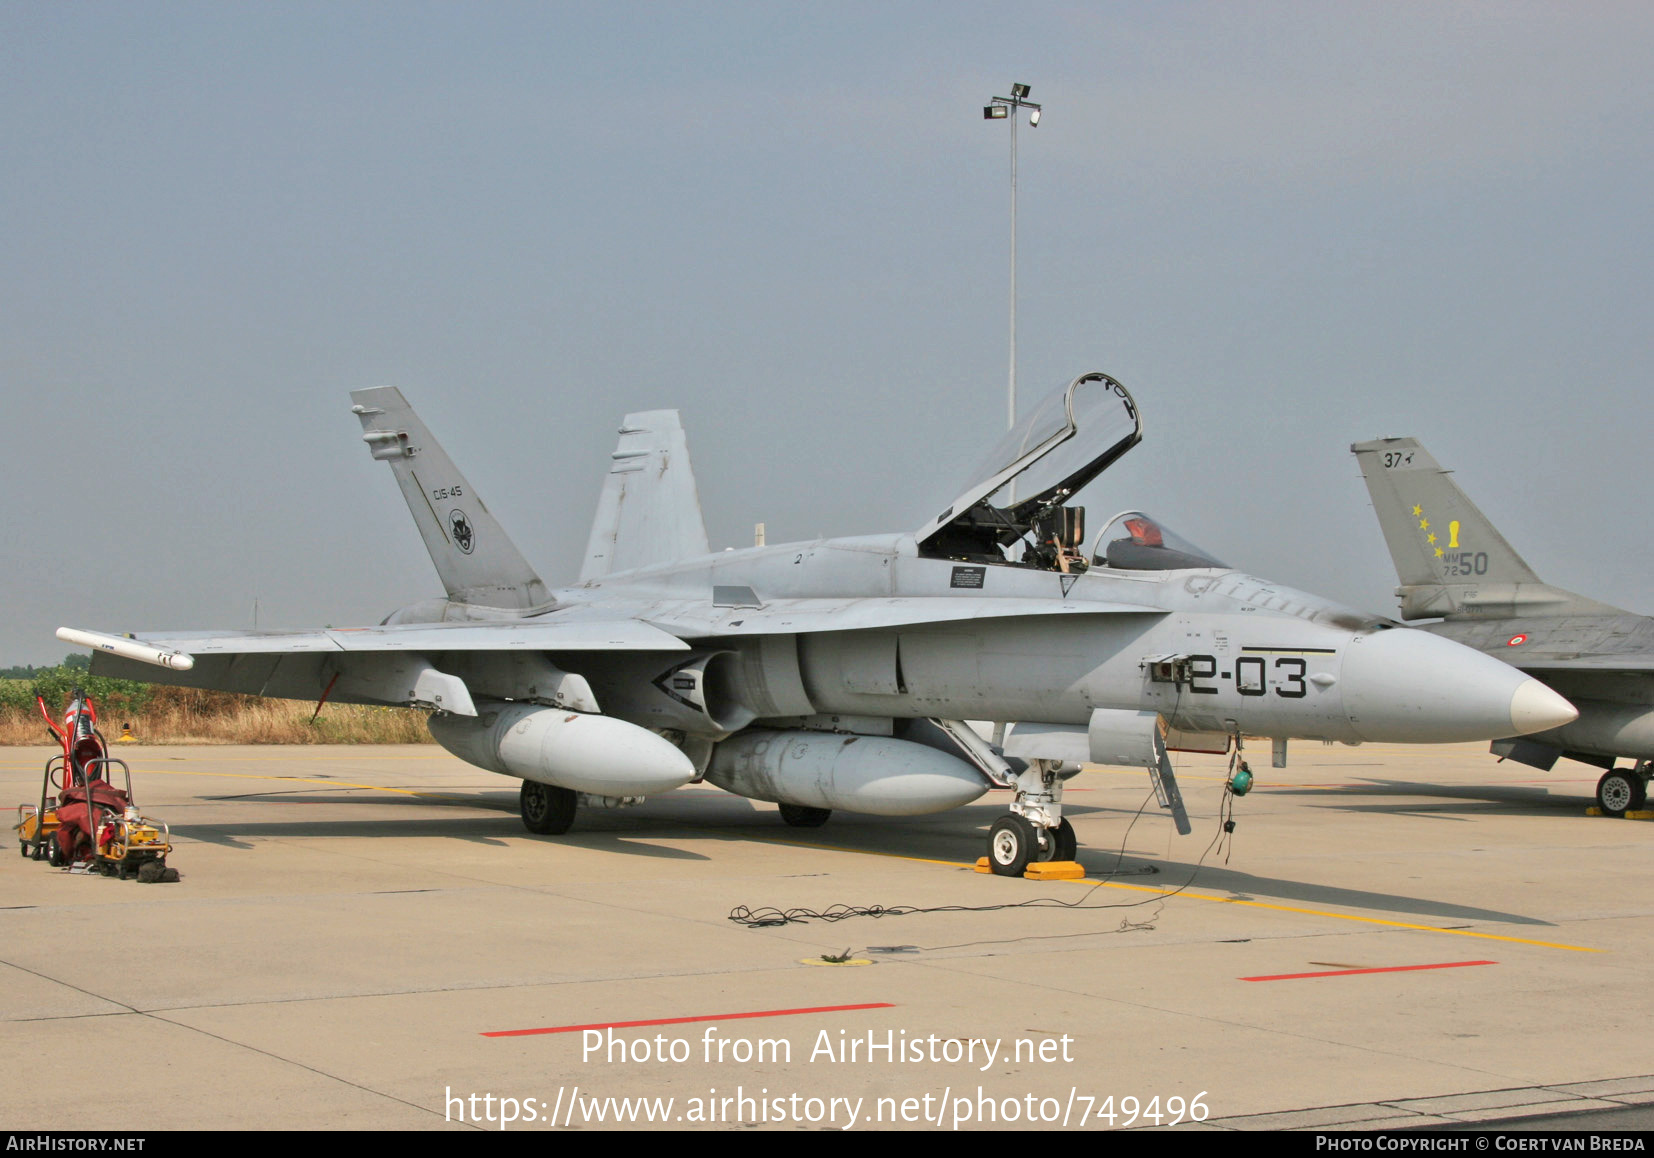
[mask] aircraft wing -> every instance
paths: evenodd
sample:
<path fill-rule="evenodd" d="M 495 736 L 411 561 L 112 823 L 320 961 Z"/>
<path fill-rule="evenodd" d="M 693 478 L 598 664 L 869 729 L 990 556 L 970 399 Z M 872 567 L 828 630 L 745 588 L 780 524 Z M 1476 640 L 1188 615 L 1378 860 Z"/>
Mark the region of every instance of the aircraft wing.
<path fill-rule="evenodd" d="M 574 606 L 552 615 L 527 619 L 435 624 L 408 624 L 295 631 L 146 632 L 123 637 L 63 627 L 58 637 L 93 648 L 103 673 L 120 675 L 107 666 L 117 660 L 137 662 L 131 678 L 156 679 L 151 665 L 183 671 L 213 657 L 333 655 L 344 653 L 647 651 L 688 651 L 684 638 L 850 631 L 1004 617 L 1115 614 L 1165 615 L 1164 609 L 1122 603 L 1009 598 L 969 599 L 942 597 L 803 598 L 759 602 L 748 588 L 717 588 L 714 600 L 660 601 L 623 609 Z"/>
<path fill-rule="evenodd" d="M 943 597 L 805 598 L 759 602 L 748 588 L 718 587 L 711 599 L 571 606 L 546 615 L 524 619 L 436 624 L 405 624 L 290 632 L 159 632 L 123 637 L 60 628 L 59 638 L 93 648 L 93 674 L 274 697 L 424 706 L 468 716 L 477 714 L 472 688 L 498 698 L 533 698 L 557 687 L 572 705 L 592 702 L 589 685 L 552 665 L 546 653 L 678 653 L 690 650 L 686 638 L 707 639 L 849 631 L 978 620 L 992 617 L 1118 614 L 1165 615 L 1164 610 L 1128 604 L 1017 598 L 969 599 Z"/>
<path fill-rule="evenodd" d="M 1593 616 L 1530 616 L 1490 621 L 1452 620 L 1430 627 L 1433 632 L 1482 651 L 1525 671 L 1628 673 L 1654 671 L 1654 619 L 1628 614 Z"/>
<path fill-rule="evenodd" d="M 1594 655 L 1559 658 L 1537 656 L 1530 660 L 1521 660 L 1516 657 L 1497 656 L 1528 672 L 1556 671 L 1618 673 L 1654 672 L 1654 656 L 1646 655 L 1636 656 L 1612 655 Z"/>
<path fill-rule="evenodd" d="M 545 652 L 681 652 L 689 649 L 685 641 L 646 623 L 626 617 L 596 617 L 574 609 L 574 616 L 529 620 L 399 625 L 292 632 L 162 632 L 120 637 L 63 628 L 58 637 L 93 648 L 92 674 L 274 697 L 385 704 L 411 704 L 475 716 L 476 712 L 466 677 L 480 663 L 524 688 L 564 688 L 573 701 L 590 697 L 587 687 L 565 684 L 569 677 L 544 659 Z M 441 655 L 446 672 L 437 670 L 428 655 Z"/>
<path fill-rule="evenodd" d="M 1118 614 L 1166 615 L 1165 609 L 1124 603 L 1023 598 L 883 597 L 781 599 L 759 602 L 748 588 L 718 588 L 711 605 L 703 601 L 662 602 L 636 612 L 642 619 L 676 636 L 693 637 L 787 634 L 876 629 L 1007 617 Z"/>
<path fill-rule="evenodd" d="M 130 638 L 137 643 L 198 658 L 217 655 L 416 651 L 530 651 L 687 650 L 687 643 L 659 629 L 630 618 L 582 618 L 566 620 L 557 619 L 398 625 L 288 632 L 146 632 Z M 119 654 L 119 638 L 103 636 L 114 644 L 90 644 L 99 650 Z M 74 632 L 78 636 L 96 637 L 96 633 Z"/>

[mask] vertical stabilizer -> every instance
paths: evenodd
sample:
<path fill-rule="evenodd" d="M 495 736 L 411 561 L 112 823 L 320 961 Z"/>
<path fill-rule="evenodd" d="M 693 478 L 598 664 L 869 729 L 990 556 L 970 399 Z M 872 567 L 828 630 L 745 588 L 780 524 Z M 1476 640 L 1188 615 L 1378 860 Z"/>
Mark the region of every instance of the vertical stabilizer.
<path fill-rule="evenodd" d="M 709 548 L 684 432 L 676 410 L 659 410 L 626 415 L 603 487 L 580 575 L 582 582 L 613 573 L 707 554 Z"/>
<path fill-rule="evenodd" d="M 1357 458 L 1399 578 L 1402 616 L 1406 619 L 1549 615 L 1616 610 L 1545 584 L 1415 438 L 1391 438 L 1355 444 L 1350 448 Z"/>
<path fill-rule="evenodd" d="M 361 421 L 364 439 L 374 459 L 388 462 L 451 601 L 498 608 L 527 609 L 549 602 L 548 590 L 396 387 L 352 391 L 353 411 Z"/>
<path fill-rule="evenodd" d="M 1351 448 L 1357 458 L 1401 582 L 1405 585 L 1424 585 L 1478 578 L 1494 582 L 1539 583 L 1538 578 L 1416 438 L 1391 438 L 1355 444 Z"/>

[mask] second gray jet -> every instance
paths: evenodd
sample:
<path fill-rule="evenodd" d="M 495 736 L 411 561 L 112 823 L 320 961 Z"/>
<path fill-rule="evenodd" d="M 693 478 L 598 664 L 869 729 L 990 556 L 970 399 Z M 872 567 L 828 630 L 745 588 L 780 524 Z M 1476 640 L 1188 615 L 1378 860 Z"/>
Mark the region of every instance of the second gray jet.
<path fill-rule="evenodd" d="M 1614 817 L 1643 808 L 1654 763 L 1654 620 L 1544 583 L 1415 438 L 1391 438 L 1353 444 L 1401 584 L 1397 590 L 1403 620 L 1441 618 L 1424 629 L 1490 654 L 1540 679 L 1568 698 L 1580 713 L 1577 720 L 1539 734 L 1496 740 L 1493 753 L 1547 771 L 1563 756 L 1607 769 L 1597 784 L 1597 805 Z M 1630 758 L 1632 766 L 1615 766 L 1618 758 Z"/>

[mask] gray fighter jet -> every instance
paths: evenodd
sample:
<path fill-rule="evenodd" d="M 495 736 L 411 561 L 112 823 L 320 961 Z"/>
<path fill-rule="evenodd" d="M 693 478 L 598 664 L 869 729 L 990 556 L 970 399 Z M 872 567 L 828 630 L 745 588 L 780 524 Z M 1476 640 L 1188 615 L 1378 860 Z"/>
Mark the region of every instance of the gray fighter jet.
<path fill-rule="evenodd" d="M 398 611 L 376 627 L 298 632 L 59 634 L 95 648 L 94 671 L 261 695 L 425 707 L 439 743 L 468 762 L 521 780 L 521 819 L 536 834 L 567 831 L 579 802 L 616 806 L 703 779 L 744 797 L 779 803 L 786 823 L 814 827 L 835 809 L 900 817 L 960 807 L 994 787 L 1008 790 L 1009 810 L 993 824 L 987 847 L 994 871 L 1016 875 L 1032 860 L 1071 859 L 1076 841 L 1062 810 L 1063 781 L 1084 762 L 1143 767 L 1181 832 L 1190 830 L 1167 750 L 1226 750 L 1237 736 L 1420 742 L 1485 739 L 1553 728 L 1575 717 L 1571 705 L 1543 685 L 1471 649 L 1230 569 L 1137 510 L 1109 518 L 1087 551 L 1083 510 L 1068 501 L 1142 438 L 1137 404 L 1112 377 L 1086 373 L 1032 408 L 942 509 L 914 532 L 709 552 L 679 418 L 673 410 L 628 414 L 619 432 L 578 582 L 553 591 L 542 582 L 395 388 L 352 393 L 368 450 L 393 470 L 448 594 Z M 964 720 L 1017 721 L 1001 745 L 989 745 Z"/>
<path fill-rule="evenodd" d="M 1483 651 L 1537 677 L 1568 698 L 1580 710 L 1577 721 L 1538 734 L 1495 740 L 1493 753 L 1547 771 L 1563 756 L 1607 769 L 1597 785 L 1598 807 L 1614 817 L 1643 807 L 1654 760 L 1654 620 L 1543 583 L 1416 439 L 1394 438 L 1352 444 L 1400 580 L 1401 616 L 1408 620 L 1440 618 L 1424 629 Z M 1615 767 L 1619 757 L 1630 758 L 1632 767 Z"/>

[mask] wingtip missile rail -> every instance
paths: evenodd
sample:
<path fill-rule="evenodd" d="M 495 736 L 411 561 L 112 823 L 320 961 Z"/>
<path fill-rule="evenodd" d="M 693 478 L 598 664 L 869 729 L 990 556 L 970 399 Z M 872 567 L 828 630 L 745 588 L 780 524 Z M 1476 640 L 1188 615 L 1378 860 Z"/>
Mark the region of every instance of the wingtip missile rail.
<path fill-rule="evenodd" d="M 56 637 L 62 641 L 165 668 L 182 671 L 190 670 L 194 665 L 194 658 L 187 653 L 158 648 L 137 640 L 65 627 L 56 630 Z"/>

